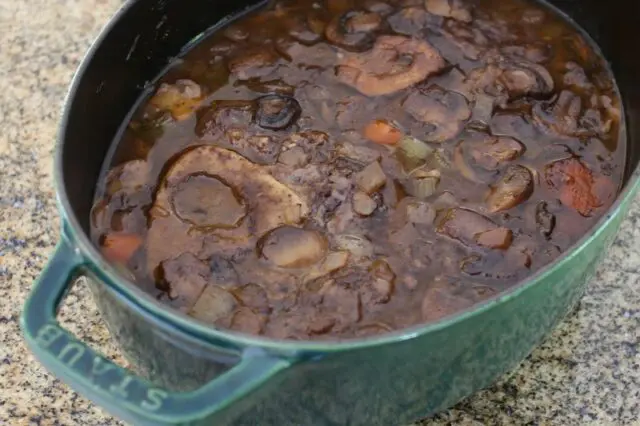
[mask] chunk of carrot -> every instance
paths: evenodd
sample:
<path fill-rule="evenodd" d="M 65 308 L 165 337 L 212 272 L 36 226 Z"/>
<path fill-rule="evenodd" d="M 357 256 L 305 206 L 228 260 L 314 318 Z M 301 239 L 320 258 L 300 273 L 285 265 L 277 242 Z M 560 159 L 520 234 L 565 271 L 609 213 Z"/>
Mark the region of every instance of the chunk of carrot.
<path fill-rule="evenodd" d="M 379 119 L 378 120 L 374 120 L 367 125 L 364 130 L 364 136 L 373 142 L 385 145 L 393 145 L 399 142 L 402 137 L 402 132 L 397 128 L 387 121 Z"/>
<path fill-rule="evenodd" d="M 110 262 L 127 263 L 142 244 L 142 240 L 140 236 L 133 234 L 106 234 L 102 243 L 102 253 Z"/>

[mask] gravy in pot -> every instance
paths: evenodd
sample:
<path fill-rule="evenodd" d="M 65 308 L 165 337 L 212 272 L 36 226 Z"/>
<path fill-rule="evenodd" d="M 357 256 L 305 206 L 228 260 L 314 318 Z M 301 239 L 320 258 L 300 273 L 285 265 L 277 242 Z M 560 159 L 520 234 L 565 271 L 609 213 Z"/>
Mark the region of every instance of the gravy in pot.
<path fill-rule="evenodd" d="M 599 53 L 573 24 L 536 2 L 521 0 L 390 0 L 314 1 L 277 1 L 212 33 L 171 66 L 128 122 L 98 185 L 92 217 L 92 237 L 107 259 L 122 267 L 132 280 L 167 304 L 215 327 L 281 339 L 342 339 L 372 335 L 433 321 L 464 309 L 516 284 L 558 257 L 588 231 L 613 202 L 621 185 L 625 159 L 621 103 L 613 77 Z"/>

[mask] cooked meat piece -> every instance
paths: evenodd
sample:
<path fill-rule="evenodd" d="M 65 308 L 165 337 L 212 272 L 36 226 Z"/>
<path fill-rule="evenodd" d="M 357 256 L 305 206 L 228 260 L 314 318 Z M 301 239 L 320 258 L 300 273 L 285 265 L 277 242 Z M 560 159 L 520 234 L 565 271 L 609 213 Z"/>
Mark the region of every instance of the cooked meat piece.
<path fill-rule="evenodd" d="M 147 161 L 143 160 L 132 160 L 116 167 L 110 170 L 105 179 L 105 188 L 107 195 L 112 196 L 121 191 L 127 194 L 131 194 L 141 189 L 146 185 L 150 184 L 149 179 L 149 165 Z"/>
<path fill-rule="evenodd" d="M 403 108 L 412 116 L 419 121 L 432 125 L 435 128 L 426 135 L 426 140 L 430 142 L 440 143 L 453 138 L 459 134 L 463 128 L 466 120 L 468 120 L 471 114 L 467 101 L 462 95 L 452 92 L 448 92 L 438 87 L 433 86 L 426 90 L 414 91 L 402 102 Z"/>
<path fill-rule="evenodd" d="M 393 229 L 401 229 L 405 224 L 409 223 L 425 225 L 432 225 L 436 216 L 436 211 L 430 203 L 411 197 L 404 197 L 397 206 L 392 218 L 390 224 Z"/>
<path fill-rule="evenodd" d="M 592 84 L 589 80 L 583 68 L 577 64 L 573 62 L 568 62 L 566 65 L 567 71 L 563 78 L 563 82 L 565 86 L 572 88 L 576 88 L 580 90 L 589 90 L 593 88 Z"/>
<path fill-rule="evenodd" d="M 241 307 L 235 311 L 231 319 L 229 327 L 231 329 L 240 332 L 253 335 L 260 335 L 264 329 L 267 319 L 265 315 L 259 314 L 247 308 Z"/>
<path fill-rule="evenodd" d="M 369 258 L 374 254 L 374 247 L 370 240 L 363 236 L 346 234 L 336 236 L 334 240 L 336 248 L 351 253 L 354 259 Z"/>
<path fill-rule="evenodd" d="M 239 300 L 242 305 L 262 313 L 268 313 L 270 310 L 268 297 L 266 292 L 259 284 L 250 283 L 238 288 L 231 290 L 234 296 Z"/>
<path fill-rule="evenodd" d="M 335 123 L 343 130 L 355 129 L 360 130 L 361 122 L 367 120 L 374 113 L 372 110 L 373 105 L 367 101 L 367 99 L 360 95 L 355 95 L 351 96 L 347 96 L 337 101 L 335 109 Z"/>
<path fill-rule="evenodd" d="M 411 36 L 415 36 L 425 31 L 426 27 L 434 21 L 433 16 L 428 13 L 421 7 L 407 7 L 401 9 L 387 19 L 394 32 L 405 35 Z"/>
<path fill-rule="evenodd" d="M 435 15 L 451 18 L 466 23 L 471 22 L 472 16 L 468 7 L 464 4 L 462 0 L 425 0 L 425 7 L 428 12 Z"/>
<path fill-rule="evenodd" d="M 234 228 L 238 226 L 240 222 L 247 214 L 246 204 L 228 184 L 212 176 L 205 174 L 197 174 L 187 176 L 177 184 L 171 196 L 171 204 L 175 213 L 179 218 L 197 227 Z"/>
<path fill-rule="evenodd" d="M 206 323 L 214 325 L 222 320 L 229 319 L 238 305 L 237 301 L 231 293 L 215 285 L 207 285 L 204 289 L 189 312 L 189 315 Z"/>
<path fill-rule="evenodd" d="M 507 90 L 511 99 L 533 95 L 543 95 L 551 93 L 554 88 L 554 82 L 549 72 L 544 66 L 530 62 L 521 60 L 522 61 L 515 61 L 511 64 L 504 66 L 503 71 L 498 80 Z"/>
<path fill-rule="evenodd" d="M 490 212 L 497 212 L 510 209 L 520 204 L 529 198 L 533 191 L 534 187 L 533 177 L 528 168 L 518 165 L 510 165 L 507 169 L 502 177 L 496 184 L 492 186 L 490 193 L 487 198 L 487 205 Z"/>
<path fill-rule="evenodd" d="M 250 101 L 214 101 L 210 107 L 199 117 L 196 127 L 196 134 L 200 137 L 211 137 L 216 139 L 230 129 L 247 128 L 253 121 L 256 107 L 254 102 Z"/>
<path fill-rule="evenodd" d="M 368 164 L 379 161 L 382 156 L 382 152 L 378 150 L 361 145 L 357 145 L 347 142 L 343 142 L 336 146 L 337 155 L 345 157 L 363 164 Z"/>
<path fill-rule="evenodd" d="M 470 154 L 477 164 L 488 170 L 495 170 L 503 165 L 520 157 L 525 152 L 525 147 L 518 141 L 515 138 L 499 136 L 500 137 L 487 137 L 482 143 L 475 143 L 470 146 Z"/>
<path fill-rule="evenodd" d="M 594 210 L 603 205 L 596 192 L 596 181 L 591 170 L 586 167 L 581 161 L 576 158 L 569 158 L 571 159 L 557 161 L 549 165 L 545 169 L 545 178 L 548 186 L 560 192 L 560 199 L 563 204 L 574 209 L 584 216 L 591 216 Z"/>
<path fill-rule="evenodd" d="M 477 93 L 475 96 L 475 103 L 474 101 L 470 122 L 476 127 L 488 127 L 492 118 L 494 110 L 498 102 L 498 99 L 484 93 Z"/>
<path fill-rule="evenodd" d="M 577 136 L 582 133 L 579 127 L 578 122 L 582 109 L 582 101 L 580 97 L 567 90 L 564 90 L 550 102 L 540 102 L 534 105 L 532 109 L 532 115 L 536 124 L 543 130 L 548 132 L 552 132 L 560 136 Z"/>
<path fill-rule="evenodd" d="M 200 85 L 190 80 L 182 79 L 173 84 L 162 83 L 156 92 L 154 96 L 150 99 L 149 104 L 163 111 L 170 112 L 174 119 L 179 121 L 189 118 L 194 111 L 199 108 L 204 98 L 204 95 Z"/>
<path fill-rule="evenodd" d="M 282 130 L 294 124 L 299 117 L 301 112 L 300 104 L 293 98 L 280 95 L 268 95 L 257 99 L 258 108 L 256 114 L 256 121 L 259 126 L 266 129 L 275 130 Z"/>
<path fill-rule="evenodd" d="M 282 142 L 282 147 L 283 153 L 290 149 L 297 147 L 302 148 L 308 157 L 311 164 L 318 165 L 328 163 L 332 158 L 333 152 L 326 148 L 332 144 L 328 134 L 320 131 L 305 131 L 291 134 L 287 139 Z"/>
<path fill-rule="evenodd" d="M 239 277 L 232 263 L 228 260 L 218 255 L 215 255 L 210 257 L 208 261 L 210 272 L 210 281 L 221 287 L 226 288 L 236 285 L 239 281 Z"/>
<path fill-rule="evenodd" d="M 378 37 L 371 50 L 363 53 L 346 53 L 342 59 L 336 70 L 336 76 L 342 82 L 355 88 L 363 94 L 369 96 L 377 96 L 389 94 L 404 89 L 424 80 L 430 75 L 442 69 L 445 64 L 443 58 L 428 42 L 400 36 L 384 36 Z"/>
<path fill-rule="evenodd" d="M 352 203 L 354 211 L 358 214 L 362 216 L 369 216 L 375 211 L 377 207 L 377 203 L 370 196 L 363 192 L 356 192 L 353 196 Z"/>
<path fill-rule="evenodd" d="M 342 285 L 338 282 L 332 280 L 325 283 L 320 292 L 322 295 L 322 306 L 324 311 L 330 314 L 336 319 L 336 323 L 343 326 L 348 326 L 359 321 L 362 316 L 362 307 L 359 293 Z"/>
<path fill-rule="evenodd" d="M 210 270 L 206 263 L 198 259 L 191 253 L 186 252 L 175 258 L 162 262 L 158 271 L 160 278 L 160 285 L 168 294 L 173 306 L 184 311 L 189 311 L 194 305 L 202 293 L 209 280 L 210 274 Z"/>
<path fill-rule="evenodd" d="M 222 232 L 218 234 L 225 237 L 225 244 L 231 244 L 235 247 L 247 243 L 251 235 L 260 236 L 281 225 L 291 225 L 299 223 L 309 212 L 307 205 L 296 193 L 275 179 L 263 168 L 251 162 L 234 152 L 213 146 L 202 146 L 187 151 L 177 158 L 168 171 L 158 190 L 152 210 L 152 220 L 148 235 L 147 255 L 149 267 L 152 271 L 159 262 L 170 257 L 188 247 L 188 251 L 197 252 L 202 245 L 202 240 L 195 234 L 189 232 L 190 224 L 185 224 L 175 213 L 170 201 L 178 183 L 183 181 L 187 176 L 205 173 L 211 176 L 217 176 L 233 189 L 246 204 L 249 214 L 239 227 L 231 232 Z M 167 240 L 172 241 L 171 245 L 166 244 Z"/>
<path fill-rule="evenodd" d="M 385 185 L 386 181 L 386 176 L 379 162 L 375 161 L 371 163 L 361 171 L 356 174 L 355 179 L 356 184 L 361 190 L 367 194 L 371 194 L 377 191 Z"/>
<path fill-rule="evenodd" d="M 277 65 L 279 57 L 275 51 L 265 47 L 244 50 L 229 61 L 228 66 L 230 73 L 240 80 L 246 80 L 254 78 L 264 77 L 273 72 Z"/>
<path fill-rule="evenodd" d="M 306 267 L 317 262 L 324 257 L 327 249 L 327 241 L 319 232 L 286 226 L 275 229 L 264 236 L 258 243 L 258 250 L 261 256 L 275 265 L 279 267 L 288 268 L 297 268 Z"/>
<path fill-rule="evenodd" d="M 278 158 L 278 162 L 294 168 L 300 168 L 304 167 L 308 164 L 310 160 L 309 156 L 301 146 L 295 146 L 290 149 L 282 151 Z"/>
<path fill-rule="evenodd" d="M 536 205 L 534 213 L 534 219 L 535 225 L 537 229 L 540 233 L 546 237 L 549 237 L 553 231 L 555 227 L 556 221 L 555 215 L 549 212 L 548 207 L 548 202 L 542 201 Z"/>
<path fill-rule="evenodd" d="M 303 280 L 305 283 L 313 281 L 319 278 L 324 277 L 346 266 L 350 256 L 348 251 L 329 252 L 323 261 L 312 266 L 309 269 Z"/>
<path fill-rule="evenodd" d="M 478 213 L 467 209 L 457 208 L 453 208 L 448 210 L 439 223 L 437 228 L 437 232 L 459 241 L 464 244 L 471 247 L 479 245 L 491 248 L 496 248 L 496 242 L 500 237 L 509 238 L 509 243 L 511 231 L 499 227 L 494 222 Z M 483 233 L 487 236 L 482 237 Z"/>
<path fill-rule="evenodd" d="M 351 10 L 343 14 L 335 16 L 327 26 L 325 31 L 325 35 L 329 42 L 338 46 L 355 50 L 359 50 L 368 49 L 375 38 L 375 31 L 379 29 L 383 23 L 382 18 L 379 13 L 355 10 Z"/>

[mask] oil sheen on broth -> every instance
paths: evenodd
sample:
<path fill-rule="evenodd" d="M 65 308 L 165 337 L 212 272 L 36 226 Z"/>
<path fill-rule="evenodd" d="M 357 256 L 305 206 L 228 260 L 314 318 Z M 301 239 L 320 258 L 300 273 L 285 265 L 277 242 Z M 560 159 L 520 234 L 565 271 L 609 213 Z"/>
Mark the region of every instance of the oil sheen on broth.
<path fill-rule="evenodd" d="M 97 190 L 92 217 L 92 237 L 105 255 L 136 283 L 168 305 L 215 327 L 281 339 L 330 339 L 368 336 L 440 319 L 483 300 L 519 282 L 553 260 L 587 232 L 612 203 L 621 185 L 625 156 L 619 95 L 605 61 L 575 27 L 548 9 L 532 1 L 459 0 L 383 1 L 375 0 L 277 1 L 212 33 L 171 66 L 134 113 L 106 166 Z"/>

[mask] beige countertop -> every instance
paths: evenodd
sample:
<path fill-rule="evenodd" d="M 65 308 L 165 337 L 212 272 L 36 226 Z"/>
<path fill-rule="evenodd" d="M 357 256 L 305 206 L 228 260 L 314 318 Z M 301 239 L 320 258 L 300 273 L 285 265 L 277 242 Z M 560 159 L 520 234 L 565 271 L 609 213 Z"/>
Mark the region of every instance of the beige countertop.
<path fill-rule="evenodd" d="M 62 101 L 72 74 L 92 39 L 120 4 L 121 0 L 0 0 L 0 425 L 116 425 L 121 424 L 47 373 L 30 354 L 22 340 L 18 321 L 23 302 L 57 241 L 59 224 L 52 185 L 52 154 Z M 595 276 L 579 308 L 509 377 L 433 419 L 424 421 L 423 425 L 628 425 L 640 423 L 640 200 L 636 200 L 631 215 L 625 222 L 619 237 Z M 112 343 L 86 290 L 80 289 L 73 292 L 61 314 L 64 324 L 110 357 L 118 358 L 118 350 Z"/>

